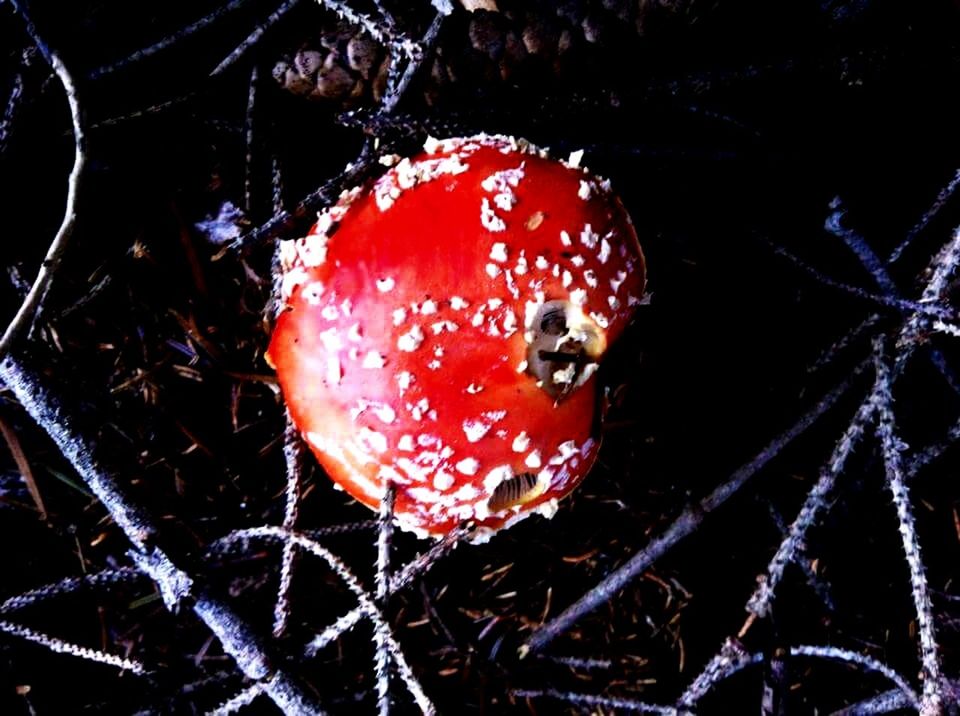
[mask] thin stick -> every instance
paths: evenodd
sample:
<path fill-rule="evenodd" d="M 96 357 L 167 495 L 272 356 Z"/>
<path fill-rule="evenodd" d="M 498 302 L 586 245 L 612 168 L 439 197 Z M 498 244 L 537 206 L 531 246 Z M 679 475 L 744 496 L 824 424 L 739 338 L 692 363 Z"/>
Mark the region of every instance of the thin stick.
<path fill-rule="evenodd" d="M 304 448 L 298 430 L 287 412 L 284 436 L 284 454 L 286 466 L 285 512 L 282 526 L 288 530 L 293 530 L 296 525 L 299 509 L 304 459 Z M 286 630 L 290 613 L 289 593 L 291 589 L 296 548 L 292 543 L 285 543 L 281 556 L 280 581 L 274 612 L 273 636 L 280 637 Z"/>
<path fill-rule="evenodd" d="M 855 378 L 868 362 L 864 361 L 850 377 L 825 395 L 791 427 L 768 444 L 755 457 L 735 471 L 731 477 L 696 505 L 685 510 L 667 530 L 653 540 L 552 621 L 539 628 L 520 649 L 521 658 L 531 652 L 538 652 L 557 637 L 564 633 L 578 620 L 611 599 L 622 589 L 680 541 L 694 532 L 709 513 L 717 509 L 736 493 L 751 478 L 815 423 L 823 415 L 849 390 Z"/>
<path fill-rule="evenodd" d="M 939 193 L 931 207 L 924 214 L 918 222 L 908 233 L 904 239 L 891 253 L 887 259 L 887 265 L 895 263 L 900 259 L 903 253 L 913 242 L 922 231 L 927 227 L 953 195 L 960 186 L 960 170 L 957 170 L 953 178 Z"/>
<path fill-rule="evenodd" d="M 398 36 L 394 34 L 387 24 L 378 22 L 370 16 L 355 10 L 347 3 L 339 0 L 317 0 L 319 5 L 333 12 L 350 24 L 358 27 L 380 43 L 386 45 L 396 45 L 402 48 L 403 44 Z"/>
<path fill-rule="evenodd" d="M 677 701 L 677 707 L 682 710 L 690 710 L 719 683 L 749 665 L 761 662 L 764 656 L 760 653 L 751 655 L 747 653 L 738 641 L 728 638 L 717 653 L 697 676 Z"/>
<path fill-rule="evenodd" d="M 420 51 L 417 57 L 411 57 L 401 76 L 396 77 L 391 73 L 390 80 L 396 80 L 390 82 L 381 107 L 381 114 L 389 114 L 393 112 L 399 103 L 413 79 L 431 57 L 445 19 L 448 14 L 441 11 L 436 14 L 420 43 Z M 400 60 L 394 55 L 391 59 L 391 65 L 395 65 Z"/>
<path fill-rule="evenodd" d="M 10 92 L 3 114 L 0 118 L 0 157 L 5 153 L 10 134 L 18 111 L 22 105 L 26 71 L 30 64 L 33 52 L 32 48 L 27 48 L 21 54 L 20 66 L 14 75 Z"/>
<path fill-rule="evenodd" d="M 848 246 L 871 276 L 882 293 L 890 299 L 903 300 L 902 296 L 883 262 L 872 249 L 865 239 L 856 232 L 843 226 L 841 222 L 844 213 L 840 199 L 836 198 L 832 204 L 837 210 L 829 216 L 825 224 L 825 229 L 839 238 Z M 955 392 L 960 393 L 960 385 L 946 358 L 939 350 L 933 349 L 930 357 L 934 365 L 941 373 L 946 381 Z M 942 319 L 935 319 L 933 325 L 935 330 L 940 326 L 946 325 Z"/>
<path fill-rule="evenodd" d="M 950 318 L 955 316 L 955 312 L 944 307 L 906 300 L 892 295 L 879 294 L 833 279 L 810 265 L 786 249 L 771 243 L 771 248 L 774 253 L 786 259 L 810 276 L 814 280 L 826 286 L 837 289 L 869 302 L 895 309 L 901 313 L 916 313 L 932 319 L 939 318 Z"/>
<path fill-rule="evenodd" d="M 207 75 L 212 78 L 221 74 L 253 48 L 261 39 L 268 29 L 278 22 L 302 0 L 287 0 L 275 10 L 259 25 L 229 54 Z"/>
<path fill-rule="evenodd" d="M 552 698 L 576 705 L 604 707 L 613 709 L 666 716 L 676 716 L 677 711 L 673 708 L 629 699 L 608 697 L 590 694 L 578 693 L 568 693 L 553 689 L 545 689 L 541 690 L 515 690 L 511 693 L 518 698 Z"/>
<path fill-rule="evenodd" d="M 21 17 L 29 34 L 61 83 L 70 109 L 75 148 L 73 165 L 69 176 L 65 212 L 59 228 L 41 264 L 33 284 L 22 304 L 0 339 L 0 358 L 8 353 L 16 339 L 24 332 L 30 330 L 44 302 L 73 232 L 76 220 L 77 195 L 85 165 L 85 138 L 80 107 L 75 86 L 71 75 L 56 53 L 49 49 L 41 39 L 28 15 L 24 12 L 21 0 L 11 0 L 15 10 Z"/>
<path fill-rule="evenodd" d="M 106 75 L 113 73 L 150 57 L 203 29 L 222 17 L 246 4 L 250 0 L 232 0 L 208 15 L 183 28 L 154 44 L 135 52 L 128 57 L 114 63 L 100 67 L 91 72 L 88 77 L 92 80 L 99 79 Z"/>
<path fill-rule="evenodd" d="M 910 699 L 911 705 L 919 707 L 919 700 L 916 693 L 902 676 L 885 664 L 876 659 L 848 650 L 830 646 L 802 645 L 790 648 L 790 656 L 822 659 L 856 665 L 867 671 L 879 673 L 896 685 L 898 689 Z"/>
<path fill-rule="evenodd" d="M 59 596 L 72 594 L 84 587 L 112 586 L 144 577 L 138 570 L 131 567 L 123 567 L 81 576 L 67 578 L 55 583 L 46 585 L 11 597 L 0 604 L 0 613 L 7 614 Z"/>
<path fill-rule="evenodd" d="M 365 153 L 356 162 L 350 164 L 338 175 L 301 200 L 292 211 L 282 211 L 277 213 L 263 225 L 243 235 L 227 246 L 227 250 L 241 252 L 259 245 L 293 229 L 298 222 L 319 209 L 336 201 L 340 193 L 344 188 L 358 184 L 373 174 L 379 167 L 375 156 Z"/>
<path fill-rule="evenodd" d="M 821 470 L 820 477 L 808 494 L 800 511 L 770 562 L 766 574 L 759 579 L 757 587 L 747 604 L 747 610 L 758 617 L 769 616 L 773 598 L 788 565 L 794 562 L 805 541 L 805 535 L 812 526 L 817 523 L 828 504 L 828 499 L 833 490 L 836 481 L 859 442 L 874 413 L 872 402 L 868 397 L 860 406 L 836 445 L 828 462 Z"/>
<path fill-rule="evenodd" d="M 259 683 L 255 683 L 239 692 L 216 708 L 208 712 L 206 716 L 229 716 L 250 705 L 263 693 L 263 686 Z"/>
<path fill-rule="evenodd" d="M 259 65 L 255 63 L 251 70 L 248 86 L 248 98 L 246 110 L 244 131 L 245 139 L 244 194 L 244 209 L 248 216 L 253 213 L 253 166 L 255 158 L 255 113 L 257 106 L 257 98 L 259 82 Z"/>
<path fill-rule="evenodd" d="M 940 691 L 942 675 L 936 637 L 933 611 L 907 486 L 901 452 L 902 443 L 897 435 L 895 417 L 893 411 L 892 376 L 884 357 L 882 342 L 876 341 L 876 360 L 877 377 L 876 406 L 879 417 L 878 433 L 881 439 L 887 481 L 897 513 L 904 552 L 910 573 L 910 579 L 919 632 L 923 682 L 923 694 L 920 710 L 921 716 L 934 716 L 943 712 Z"/>
<path fill-rule="evenodd" d="M 890 296 L 897 296 L 899 291 L 889 274 L 886 267 L 862 236 L 856 232 L 842 225 L 842 220 L 846 212 L 842 207 L 842 201 L 837 196 L 831 204 L 835 211 L 828 216 L 824 226 L 825 230 L 842 240 L 851 251 L 855 254 L 862 265 L 870 274 L 874 281 L 884 294 Z"/>
<path fill-rule="evenodd" d="M 436 710 L 414 674 L 391 630 L 388 623 L 378 609 L 374 599 L 364 588 L 348 567 L 333 553 L 301 533 L 286 531 L 279 527 L 265 526 L 232 532 L 232 537 L 236 539 L 266 539 L 272 541 L 290 541 L 305 551 L 325 561 L 335 574 L 341 579 L 357 600 L 361 613 L 372 621 L 375 630 L 380 629 L 391 658 L 397 667 L 398 674 L 404 682 L 418 706 L 424 713 L 431 716 L 436 714 Z"/>
<path fill-rule="evenodd" d="M 379 527 L 377 539 L 377 554 L 375 592 L 376 606 L 384 615 L 389 596 L 390 578 L 390 553 L 393 529 L 394 505 L 396 493 L 395 486 L 388 480 L 381 501 L 379 515 Z M 375 642 L 376 648 L 375 671 L 377 682 L 377 691 L 378 709 L 380 716 L 389 716 L 391 709 L 390 688 L 391 657 L 387 644 L 389 633 L 389 623 L 385 621 L 382 627 L 377 627 L 375 631 Z"/>
<path fill-rule="evenodd" d="M 4 620 L 0 620 L 0 631 L 39 644 L 54 652 L 67 654 L 87 660 L 116 667 L 137 674 L 144 674 L 148 669 L 139 661 L 121 657 L 102 651 L 86 647 L 51 636 L 33 629 Z"/>
<path fill-rule="evenodd" d="M 321 713 L 320 708 L 297 681 L 275 666 L 265 652 L 252 628 L 216 597 L 205 591 L 191 595 L 192 579 L 176 567 L 160 549 L 151 546 L 158 541 L 159 533 L 150 516 L 127 496 L 111 476 L 100 467 L 90 441 L 83 438 L 74 426 L 74 419 L 45 385 L 19 361 L 9 354 L 0 361 L 0 378 L 38 425 L 44 429 L 135 547 L 132 557 L 157 583 L 168 607 L 172 610 L 183 597 L 194 595 L 193 610 L 219 639 L 226 653 L 232 656 L 243 673 L 251 679 L 262 680 L 273 674 L 264 684 L 265 691 L 284 714 L 290 715 Z"/>

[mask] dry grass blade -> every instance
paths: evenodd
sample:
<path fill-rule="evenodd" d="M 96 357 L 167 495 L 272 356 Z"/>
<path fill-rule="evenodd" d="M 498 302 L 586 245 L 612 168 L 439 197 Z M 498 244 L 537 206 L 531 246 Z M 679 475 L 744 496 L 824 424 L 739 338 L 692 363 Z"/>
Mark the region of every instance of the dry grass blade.
<path fill-rule="evenodd" d="M 29 462 L 16 435 L 4 418 L 0 415 L 0 431 L 21 474 L 33 501 L 36 509 L 41 520 L 47 521 L 47 512 L 38 486 Z"/>

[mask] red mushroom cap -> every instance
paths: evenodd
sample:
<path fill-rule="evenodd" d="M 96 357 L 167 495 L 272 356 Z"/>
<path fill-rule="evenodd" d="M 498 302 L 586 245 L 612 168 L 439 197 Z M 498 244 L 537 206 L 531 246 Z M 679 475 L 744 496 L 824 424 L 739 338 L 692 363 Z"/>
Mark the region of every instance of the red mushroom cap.
<path fill-rule="evenodd" d="M 424 153 L 398 162 L 370 188 L 347 191 L 305 237 L 282 245 L 283 307 L 266 356 L 276 371 L 292 417 L 329 476 L 363 504 L 377 508 L 387 480 L 396 485 L 395 515 L 401 527 L 437 536 L 468 520 L 477 524 L 480 538 L 535 511 L 548 516 L 587 473 L 598 452 L 596 368 L 606 349 L 623 331 L 644 291 L 644 260 L 631 221 L 607 184 L 579 168 L 579 153 L 562 163 L 520 139 L 483 135 L 428 142 Z"/>

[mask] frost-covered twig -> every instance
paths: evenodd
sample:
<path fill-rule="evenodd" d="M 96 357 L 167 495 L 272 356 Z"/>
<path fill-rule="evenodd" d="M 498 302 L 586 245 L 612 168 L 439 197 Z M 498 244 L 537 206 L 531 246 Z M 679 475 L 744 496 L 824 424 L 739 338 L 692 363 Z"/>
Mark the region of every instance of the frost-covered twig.
<path fill-rule="evenodd" d="M 818 522 L 832 492 L 837 478 L 862 437 L 867 426 L 872 419 L 875 406 L 867 399 L 861 405 L 836 445 L 828 462 L 821 470 L 819 478 L 809 492 L 799 512 L 770 562 L 766 574 L 759 578 L 757 587 L 747 604 L 747 610 L 758 617 L 764 617 L 769 615 L 774 595 L 787 566 L 795 561 L 804 543 L 807 531 Z"/>
<path fill-rule="evenodd" d="M 929 276 L 921 295 L 920 302 L 926 304 L 934 304 L 941 301 L 960 263 L 960 228 L 954 230 L 951 240 L 944 245 L 925 271 Z M 918 313 L 910 317 L 900 334 L 896 347 L 914 346 L 919 342 L 928 317 Z M 893 369 L 896 374 L 909 357 L 909 353 L 901 351 L 895 358 Z"/>
<path fill-rule="evenodd" d="M 143 663 L 136 660 L 121 657 L 102 651 L 86 647 L 51 636 L 40 631 L 4 620 L 0 620 L 0 632 L 16 636 L 43 646 L 55 652 L 67 654 L 87 660 L 112 666 L 138 674 L 142 674 L 147 671 Z"/>
<path fill-rule="evenodd" d="M 793 562 L 809 528 L 817 522 L 838 475 L 874 413 L 876 395 L 882 386 L 875 380 L 873 389 L 860 405 L 853 419 L 835 446 L 832 456 L 821 472 L 821 476 L 808 495 L 786 538 L 782 542 L 770 563 L 768 570 L 748 602 L 748 610 L 758 616 L 767 616 L 776 589 L 787 565 Z M 937 255 L 927 270 L 929 278 L 922 292 L 921 302 L 929 304 L 940 299 L 960 261 L 960 231 L 957 231 Z M 895 380 L 917 348 L 922 316 L 917 312 L 907 318 L 900 332 L 896 360 L 889 380 Z"/>
<path fill-rule="evenodd" d="M 355 162 L 348 164 L 340 174 L 323 184 L 313 192 L 301 200 L 292 211 L 280 211 L 265 223 L 241 236 L 228 246 L 229 251 L 244 251 L 259 245 L 293 229 L 297 223 L 325 206 L 333 204 L 344 189 L 358 184 L 382 169 L 374 155 L 365 151 Z"/>
<path fill-rule="evenodd" d="M 893 409 L 892 376 L 883 353 L 882 343 L 877 340 L 876 351 L 877 390 L 875 396 L 875 403 L 878 414 L 878 434 L 881 440 L 887 483 L 891 493 L 898 517 L 904 553 L 910 572 L 911 591 L 916 612 L 919 634 L 923 681 L 923 695 L 920 712 L 924 716 L 933 716 L 942 712 L 942 705 L 940 693 L 941 671 L 932 606 L 906 481 L 901 452 L 903 446 L 896 432 L 896 424 Z"/>
<path fill-rule="evenodd" d="M 826 394 L 792 426 L 773 440 L 751 460 L 734 472 L 732 476 L 696 505 L 687 509 L 663 532 L 557 617 L 535 631 L 521 648 L 521 654 L 540 651 L 554 639 L 564 633 L 579 619 L 608 601 L 629 583 L 681 540 L 693 533 L 707 515 L 718 508 L 737 492 L 748 480 L 808 429 L 838 401 L 866 365 L 865 360 L 851 376 Z"/>
<path fill-rule="evenodd" d="M 451 552 L 469 532 L 466 528 L 462 527 L 451 531 L 422 554 L 405 565 L 390 581 L 389 593 L 393 594 L 407 587 L 418 577 L 426 573 L 443 557 Z M 340 617 L 335 622 L 313 638 L 306 648 L 306 655 L 310 658 L 352 628 L 364 617 L 359 609 L 355 609 Z"/>
<path fill-rule="evenodd" d="M 115 72 L 154 55 L 203 29 L 225 15 L 247 3 L 250 0 L 232 0 L 207 15 L 168 36 L 154 44 L 135 52 L 127 58 L 96 69 L 89 74 L 89 79 L 98 79 L 104 76 Z"/>
<path fill-rule="evenodd" d="M 431 569 L 438 561 L 456 548 L 469 533 L 467 527 L 458 527 L 430 546 L 427 551 L 412 560 L 396 573 L 391 580 L 390 587 L 391 594 L 406 587 L 416 578 L 421 576 Z"/>
<path fill-rule="evenodd" d="M 287 412 L 284 436 L 284 453 L 286 468 L 285 507 L 283 525 L 285 530 L 294 530 L 297 521 L 303 473 L 304 447 L 299 432 Z M 273 632 L 274 636 L 281 636 L 286 630 L 290 612 L 289 596 L 293 575 L 293 568 L 296 555 L 296 548 L 293 544 L 285 543 L 282 550 L 278 594 L 274 610 L 274 623 Z"/>
<path fill-rule="evenodd" d="M 816 658 L 846 663 L 858 666 L 865 671 L 879 673 L 895 684 L 910 700 L 911 705 L 919 707 L 919 700 L 916 693 L 902 676 L 885 664 L 876 659 L 852 651 L 831 646 L 802 645 L 791 647 L 790 652 L 791 656 L 800 657 Z"/>
<path fill-rule="evenodd" d="M 836 609 L 828 584 L 815 570 L 812 565 L 805 545 L 801 545 L 801 550 L 797 553 L 796 563 L 804 573 L 808 587 L 816 594 L 827 611 L 833 613 Z M 789 531 L 789 527 L 778 512 L 771 505 L 770 509 L 771 517 L 782 537 L 786 537 Z"/>
<path fill-rule="evenodd" d="M 693 709 L 699 701 L 703 698 L 718 684 L 749 665 L 762 661 L 763 657 L 761 653 L 751 654 L 747 653 L 739 642 L 733 639 L 727 639 L 719 651 L 696 677 L 677 702 L 677 707 L 682 710 Z"/>
<path fill-rule="evenodd" d="M 394 510 L 396 491 L 394 485 L 388 481 L 381 499 L 379 514 L 379 527 L 377 541 L 377 550 L 375 594 L 376 604 L 379 610 L 384 614 L 389 595 L 390 579 L 390 553 L 392 541 Z M 378 626 L 375 631 L 375 643 L 376 649 L 375 670 L 377 681 L 377 694 L 378 708 L 380 716 L 388 716 L 390 712 L 390 682 L 391 662 L 387 639 L 389 635 L 389 623 L 385 622 L 382 626 Z"/>
<path fill-rule="evenodd" d="M 244 179 L 244 210 L 249 217 L 253 211 L 253 167 L 255 159 L 255 144 L 257 136 L 255 132 L 256 109 L 258 105 L 259 75 L 259 64 L 255 63 L 251 70 L 248 85 L 248 94 L 244 126 L 245 152 Z"/>
<path fill-rule="evenodd" d="M 908 462 L 905 468 L 905 473 L 908 478 L 914 477 L 919 471 L 938 458 L 949 448 L 957 443 L 960 438 L 960 420 L 957 420 L 948 430 L 945 438 L 939 442 L 918 450 Z"/>
<path fill-rule="evenodd" d="M 0 378 L 35 421 L 44 429 L 86 484 L 95 494 L 136 549 L 133 554 L 141 569 L 148 569 L 151 577 L 155 578 L 169 608 L 185 596 L 194 596 L 193 610 L 219 639 L 226 653 L 233 657 L 239 667 L 249 678 L 263 682 L 265 691 L 279 708 L 287 715 L 320 713 L 320 709 L 299 683 L 281 669 L 277 668 L 262 648 L 254 631 L 220 600 L 204 590 L 197 594 L 183 593 L 191 581 L 156 545 L 160 536 L 150 516 L 127 496 L 110 474 L 99 465 L 90 441 L 77 431 L 72 417 L 44 384 L 19 360 L 8 354 L 0 362 Z"/>
<path fill-rule="evenodd" d="M 630 699 L 609 697 L 582 693 L 564 692 L 554 689 L 544 689 L 542 690 L 515 690 L 511 693 L 518 698 L 550 698 L 576 705 L 602 707 L 640 713 L 653 714 L 659 714 L 663 716 L 676 716 L 677 711 L 673 708 Z"/>
<path fill-rule="evenodd" d="M 86 146 L 81 109 L 77 96 L 77 91 L 70 71 L 65 67 L 58 54 L 46 46 L 23 7 L 21 0 L 11 0 L 13 7 L 23 20 L 28 34 L 37 46 L 62 85 L 70 111 L 74 141 L 74 161 L 69 175 L 65 210 L 61 223 L 38 270 L 34 283 L 0 340 L 0 357 L 8 353 L 16 339 L 26 331 L 31 329 L 40 311 L 65 252 L 76 222 L 77 196 L 86 161 Z"/>
<path fill-rule="evenodd" d="M 869 302 L 895 309 L 901 313 L 917 313 L 932 320 L 937 318 L 948 319 L 955 317 L 957 312 L 937 305 L 901 299 L 894 295 L 883 293 L 875 293 L 859 287 L 836 280 L 808 264 L 802 259 L 786 249 L 771 243 L 771 248 L 774 253 L 786 259 L 816 281 L 821 284 L 844 292 Z"/>
<path fill-rule="evenodd" d="M 842 220 L 846 212 L 839 197 L 836 197 L 831 204 L 831 208 L 835 210 L 828 216 L 824 226 L 825 230 L 842 240 L 845 244 L 857 257 L 861 264 L 870 274 L 874 281 L 884 294 L 890 296 L 897 296 L 899 291 L 889 274 L 885 265 L 862 236 L 842 224 Z"/>
<path fill-rule="evenodd" d="M 829 216 L 825 224 L 825 229 L 844 241 L 869 273 L 880 290 L 889 298 L 899 300 L 903 298 L 884 264 L 864 238 L 854 231 L 843 226 L 841 222 L 844 212 L 839 197 L 831 205 L 837 210 Z M 955 392 L 960 393 L 960 385 L 945 356 L 939 350 L 933 349 L 930 357 L 934 365 Z M 956 328 L 954 324 L 945 322 L 941 317 L 933 319 L 934 327 L 941 326 Z M 960 335 L 960 329 L 956 329 L 955 335 Z"/>
<path fill-rule="evenodd" d="M 387 622 L 377 607 L 373 596 L 366 591 L 352 572 L 340 559 L 327 549 L 300 533 L 287 531 L 279 527 L 265 526 L 237 531 L 232 535 L 237 539 L 263 539 L 283 543 L 287 541 L 292 542 L 303 550 L 325 561 L 335 574 L 341 579 L 357 600 L 361 613 L 372 621 L 375 630 L 382 630 L 382 637 L 399 675 L 404 682 L 420 709 L 426 714 L 436 714 L 435 707 L 426 695 L 408 663 Z"/>
<path fill-rule="evenodd" d="M 142 578 L 143 576 L 138 570 L 131 567 L 116 568 L 77 577 L 70 577 L 55 583 L 42 586 L 11 597 L 0 603 L 0 613 L 7 614 L 60 596 L 73 594 L 83 588 L 94 588 L 104 586 L 112 586 Z"/>
<path fill-rule="evenodd" d="M 243 708 L 252 704 L 263 692 L 263 686 L 259 683 L 255 683 L 242 690 L 216 708 L 208 712 L 206 716 L 230 716 Z"/>
<path fill-rule="evenodd" d="M 953 178 L 938 194 L 934 202 L 921 218 L 908 233 L 904 240 L 892 251 L 887 260 L 887 264 L 892 264 L 898 261 L 903 253 L 923 230 L 927 227 L 953 195 L 960 186 L 960 170 L 957 170 Z"/>
<path fill-rule="evenodd" d="M 880 315 L 875 313 L 870 315 L 859 324 L 850 330 L 825 349 L 821 353 L 808 369 L 809 374 L 816 373 L 834 361 L 839 354 L 851 346 L 856 340 L 865 335 L 880 322 Z"/>
<path fill-rule="evenodd" d="M 726 679 L 748 666 L 764 663 L 764 655 L 760 652 L 748 653 L 735 641 L 727 640 L 719 652 L 708 664 L 678 701 L 677 705 L 680 710 L 693 709 L 704 696 Z M 871 657 L 848 650 L 832 646 L 799 645 L 789 648 L 788 652 L 791 658 L 812 658 L 840 662 L 856 666 L 866 672 L 874 672 L 880 674 L 893 683 L 908 705 L 918 709 L 920 702 L 916 693 L 902 676 L 889 666 Z"/>
<path fill-rule="evenodd" d="M 397 36 L 386 22 L 378 21 L 374 18 L 352 8 L 349 3 L 338 0 L 317 0 L 319 5 L 335 13 L 342 19 L 360 29 L 382 44 L 400 47 L 409 47 L 409 43 L 404 43 L 401 37 Z"/>
<path fill-rule="evenodd" d="M 277 8 L 260 24 L 232 51 L 209 73 L 209 77 L 216 77 L 224 72 L 259 42 L 268 29 L 278 22 L 302 0 L 286 0 Z"/>
<path fill-rule="evenodd" d="M 407 65 L 400 75 L 396 70 L 400 61 L 395 52 L 391 54 L 391 71 L 388 77 L 388 85 L 381 106 L 381 113 L 390 114 L 399 103 L 413 79 L 430 57 L 436 43 L 445 18 L 448 13 L 441 12 L 437 13 L 424 35 L 420 43 L 420 51 L 417 56 L 409 58 Z"/>

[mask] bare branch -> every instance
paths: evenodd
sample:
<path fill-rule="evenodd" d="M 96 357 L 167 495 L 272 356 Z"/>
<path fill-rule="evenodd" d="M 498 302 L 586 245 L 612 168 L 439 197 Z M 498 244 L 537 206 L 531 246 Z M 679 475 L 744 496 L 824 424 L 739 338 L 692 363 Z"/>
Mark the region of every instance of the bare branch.
<path fill-rule="evenodd" d="M 59 596 L 72 594 L 83 588 L 94 588 L 104 586 L 110 586 L 143 578 L 142 574 L 137 570 L 131 567 L 107 570 L 78 577 L 70 577 L 55 583 L 43 586 L 9 598 L 0 604 L 0 613 L 7 614 Z"/>
<path fill-rule="evenodd" d="M 141 662 L 131 659 L 125 658 L 65 641 L 33 629 L 4 620 L 0 620 L 0 632 L 16 636 L 41 645 L 54 652 L 67 654 L 87 660 L 112 666 L 138 674 L 145 674 L 147 669 Z"/>
<path fill-rule="evenodd" d="M 46 46 L 40 38 L 32 22 L 24 10 L 20 0 L 11 0 L 14 7 L 25 23 L 27 32 L 35 42 L 63 87 L 70 111 L 75 148 L 73 165 L 69 175 L 65 210 L 63 218 L 54 238 L 50 245 L 31 288 L 0 340 L 0 358 L 8 353 L 16 339 L 31 328 L 44 302 L 73 232 L 76 221 L 77 196 L 86 161 L 85 150 L 86 144 L 79 101 L 72 76 L 57 54 Z"/>
<path fill-rule="evenodd" d="M 932 205 L 908 233 L 904 239 L 891 253 L 887 259 L 887 265 L 895 263 L 900 259 L 903 253 L 926 228 L 950 199 L 960 185 L 960 170 L 957 170 L 953 178 L 938 194 Z"/>
<path fill-rule="evenodd" d="M 346 565 L 330 551 L 300 533 L 287 531 L 277 527 L 265 526 L 238 531 L 232 534 L 236 539 L 265 539 L 282 543 L 287 540 L 326 562 L 336 575 L 342 580 L 358 601 L 360 611 L 373 622 L 374 630 L 381 629 L 381 635 L 401 677 L 417 704 L 425 714 L 436 714 L 435 707 L 426 695 L 408 663 L 393 635 L 388 623 L 380 612 L 375 602 Z"/>
<path fill-rule="evenodd" d="M 191 578 L 177 568 L 159 548 L 151 546 L 158 540 L 159 535 L 149 515 L 125 494 L 110 475 L 101 469 L 88 440 L 84 439 L 75 429 L 72 418 L 44 384 L 19 361 L 9 354 L 0 361 L 0 377 L 35 421 L 45 430 L 87 485 L 99 499 L 136 548 L 139 566 L 143 568 L 154 567 L 150 572 L 151 577 L 160 578 L 168 576 L 168 580 L 158 584 L 166 602 L 183 596 L 184 585 L 191 583 Z M 225 651 L 234 658 L 239 668 L 250 678 L 263 681 L 265 691 L 279 708 L 287 715 L 320 713 L 320 709 L 302 687 L 283 671 L 275 668 L 261 646 L 253 630 L 228 607 L 209 593 L 194 594 L 193 610 L 220 640 Z"/>
<path fill-rule="evenodd" d="M 266 32 L 270 28 L 278 22 L 302 0 L 286 0 L 249 34 L 247 38 L 239 45 L 209 73 L 209 77 L 216 77 L 224 72 L 258 43 Z"/>
<path fill-rule="evenodd" d="M 678 708 L 690 710 L 718 684 L 749 665 L 762 662 L 764 656 L 760 653 L 752 654 L 747 653 L 738 641 L 731 639 L 726 639 L 720 650 L 697 676 L 677 702 Z"/>
<path fill-rule="evenodd" d="M 522 698 L 551 698 L 577 705 L 603 707 L 641 713 L 658 714 L 665 716 L 676 716 L 676 709 L 629 699 L 607 697 L 589 694 L 564 692 L 554 689 L 545 689 L 543 690 L 516 690 L 512 692 L 514 696 Z"/>
<path fill-rule="evenodd" d="M 388 480 L 381 501 L 379 515 L 379 528 L 377 542 L 376 583 L 376 605 L 383 614 L 389 597 L 390 577 L 390 553 L 393 529 L 394 507 L 396 492 L 395 486 Z M 376 648 L 375 670 L 377 681 L 377 693 L 379 716 L 389 716 L 391 708 L 389 687 L 390 683 L 391 661 L 387 640 L 389 633 L 389 624 L 385 622 L 382 627 L 378 626 L 374 636 Z"/>
<path fill-rule="evenodd" d="M 855 378 L 866 365 L 865 360 L 850 377 L 825 395 L 792 426 L 765 446 L 755 457 L 735 471 L 731 477 L 695 506 L 684 511 L 667 530 L 652 540 L 642 549 L 557 617 L 535 631 L 521 648 L 521 656 L 541 650 L 554 639 L 564 633 L 579 619 L 611 599 L 622 589 L 680 541 L 694 532 L 708 514 L 718 508 L 737 492 L 751 478 L 830 409 L 851 386 Z"/>
<path fill-rule="evenodd" d="M 887 481 L 897 513 L 904 552 L 910 572 L 910 579 L 919 632 L 923 682 L 923 696 L 919 712 L 924 716 L 933 716 L 942 712 L 943 705 L 940 695 L 941 671 L 932 606 L 906 481 L 901 452 L 903 446 L 896 432 L 896 424 L 893 409 L 892 376 L 884 357 L 882 343 L 878 340 L 876 346 L 877 389 L 875 393 L 875 403 L 879 418 L 878 433 L 881 440 Z"/>
<path fill-rule="evenodd" d="M 287 411 L 284 435 L 284 454 L 286 466 L 285 512 L 283 522 L 284 529 L 291 530 L 295 528 L 298 516 L 304 459 L 304 447 L 298 431 Z M 288 542 L 283 547 L 281 559 L 280 578 L 277 600 L 275 605 L 273 635 L 279 638 L 286 630 L 290 612 L 289 595 L 292 582 L 294 561 L 296 556 L 296 547 Z"/>
<path fill-rule="evenodd" d="M 208 712 L 207 716 L 230 716 L 243 708 L 252 704 L 263 692 L 263 686 L 259 683 L 255 683 L 241 691 L 213 710 Z"/>
<path fill-rule="evenodd" d="M 156 43 L 143 49 L 137 51 L 125 59 L 97 68 L 88 75 L 91 80 L 99 79 L 104 76 L 113 73 L 150 57 L 192 35 L 210 25 L 222 17 L 246 4 L 250 0 L 232 0 L 208 15 L 173 33 Z"/>

